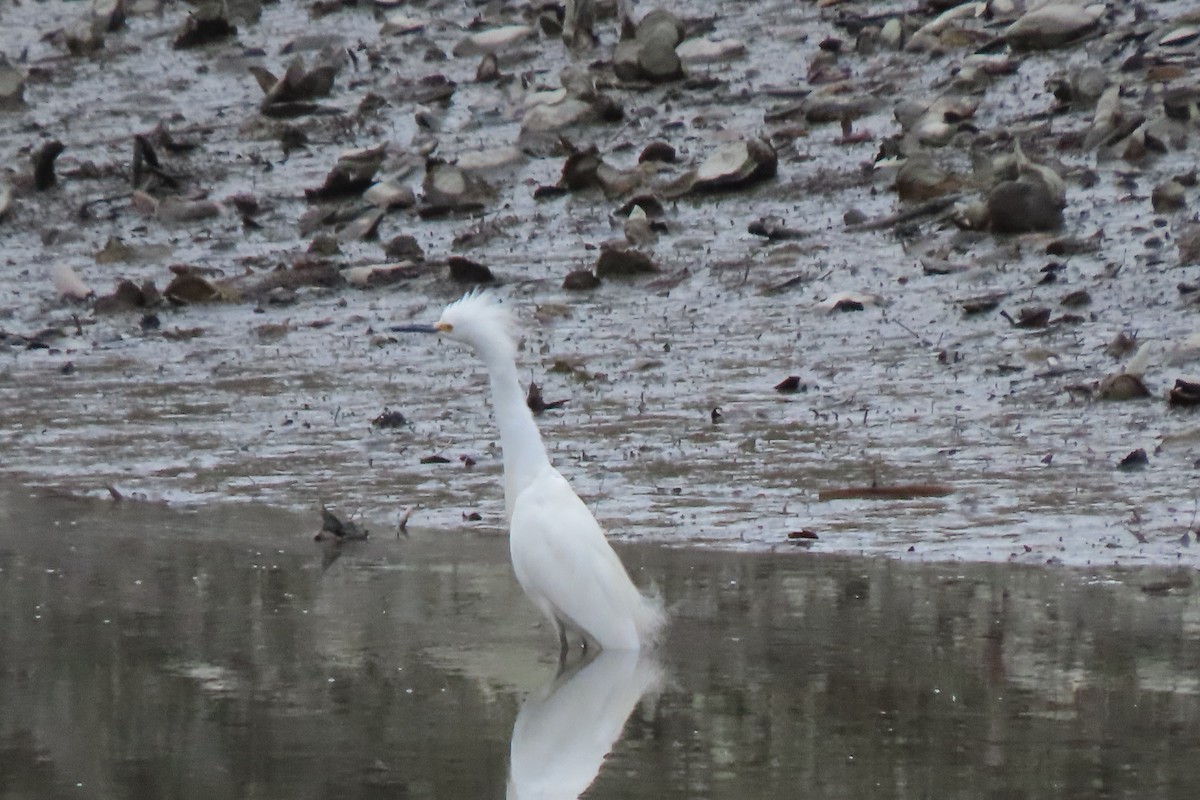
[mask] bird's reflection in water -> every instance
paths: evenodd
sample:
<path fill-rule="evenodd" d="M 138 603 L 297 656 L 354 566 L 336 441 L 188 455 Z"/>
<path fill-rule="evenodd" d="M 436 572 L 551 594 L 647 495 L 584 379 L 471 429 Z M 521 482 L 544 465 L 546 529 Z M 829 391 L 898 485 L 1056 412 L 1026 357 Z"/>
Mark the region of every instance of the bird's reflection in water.
<path fill-rule="evenodd" d="M 619 738 L 630 715 L 642 697 L 660 686 L 663 669 L 649 654 L 624 651 L 602 651 L 595 658 L 568 667 L 555 678 L 529 695 L 522 705 L 513 728 L 507 800 L 573 800 L 581 795 L 595 779 L 606 757 Z"/>

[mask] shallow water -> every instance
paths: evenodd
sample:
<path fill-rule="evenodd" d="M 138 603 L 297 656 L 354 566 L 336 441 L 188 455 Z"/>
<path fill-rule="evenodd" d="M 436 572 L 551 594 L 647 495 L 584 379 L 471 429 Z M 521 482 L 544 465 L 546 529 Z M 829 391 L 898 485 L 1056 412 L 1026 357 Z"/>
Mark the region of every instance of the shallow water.
<path fill-rule="evenodd" d="M 310 540 L 311 520 L 250 505 L 178 512 L 147 504 L 97 502 L 5 493 L 0 514 L 0 797 L 574 797 L 583 790 L 595 798 L 932 797 L 1187 798 L 1200 780 L 1200 763 L 1187 756 L 1200 732 L 1200 609 L 1194 589 L 1177 571 L 1059 571 L 1002 565 L 921 565 L 890 561 L 632 547 L 621 550 L 639 582 L 655 582 L 673 606 L 667 642 L 649 664 L 608 654 L 555 684 L 555 643 L 509 574 L 505 539 L 464 529 L 419 529 L 399 540 L 384 531 L 323 567 L 320 547 Z"/>

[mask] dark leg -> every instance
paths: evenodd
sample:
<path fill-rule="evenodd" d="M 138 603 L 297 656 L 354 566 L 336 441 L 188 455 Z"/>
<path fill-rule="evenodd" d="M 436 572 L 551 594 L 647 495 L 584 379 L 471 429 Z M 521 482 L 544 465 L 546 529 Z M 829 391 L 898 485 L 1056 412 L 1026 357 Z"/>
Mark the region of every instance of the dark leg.
<path fill-rule="evenodd" d="M 554 623 L 558 635 L 560 647 L 559 658 L 559 673 L 562 672 L 566 664 L 569 651 L 569 644 L 567 638 L 565 627 L 559 619 L 555 618 Z"/>

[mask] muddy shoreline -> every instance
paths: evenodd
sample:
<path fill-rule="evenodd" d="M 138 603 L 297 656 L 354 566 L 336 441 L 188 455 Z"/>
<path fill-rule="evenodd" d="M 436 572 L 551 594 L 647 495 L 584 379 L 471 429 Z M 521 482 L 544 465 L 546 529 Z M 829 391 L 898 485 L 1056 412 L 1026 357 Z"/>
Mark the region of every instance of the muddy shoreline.
<path fill-rule="evenodd" d="M 1101 33 L 1066 49 L 1014 55 L 1016 67 L 977 92 L 970 127 L 933 154 L 945 169 L 967 176 L 973 155 L 1011 153 L 1014 140 L 1066 180 L 1065 224 L 1055 232 L 1011 235 L 959 230 L 944 217 L 870 231 L 845 225 L 847 210 L 875 220 L 905 210 L 877 158 L 899 126 L 888 102 L 862 112 L 851 127 L 793 119 L 800 131 L 779 146 L 778 175 L 751 186 L 664 202 L 665 229 L 648 248 L 661 271 L 653 277 L 606 281 L 588 294 L 561 289 L 566 273 L 595 265 L 600 243 L 622 238 L 624 200 L 594 188 L 535 200 L 536 188 L 560 181 L 563 156 L 525 155 L 484 175 L 498 193 L 483 211 L 431 218 L 400 208 L 379 219 L 377 239 L 342 238 L 328 261 L 336 271 L 385 262 L 384 244 L 410 234 L 426 256 L 400 283 L 374 288 L 299 286 L 278 305 L 266 296 L 110 313 L 62 298 L 47 273 L 62 264 L 103 297 L 122 279 L 165 287 L 178 264 L 220 280 L 260 278 L 309 260 L 315 232 L 305 228 L 305 190 L 320 186 L 343 151 L 387 145 L 387 172 L 421 195 L 424 147 L 449 163 L 519 142 L 526 94 L 556 89 L 562 69 L 605 61 L 616 31 L 601 25 L 594 55 L 574 58 L 557 38 L 538 32 L 497 58 L 502 81 L 477 81 L 478 57 L 454 57 L 454 47 L 475 28 L 537 19 L 520 3 L 471 28 L 476 11 L 449 4 L 402 7 L 427 23 L 418 37 L 384 36 L 374 7 L 346 7 L 312 22 L 307 5 L 283 1 L 232 37 L 194 50 L 170 47 L 188 9 L 135 10 L 94 54 L 71 57 L 42 35 L 75 19 L 77 3 L 4 5 L 0 48 L 26 76 L 25 107 L 0 115 L 5 182 L 19 189 L 0 229 L 6 246 L 0 268 L 0 471 L 13 484 L 104 498 L 110 485 L 126 496 L 186 506 L 244 500 L 312 514 L 321 500 L 387 531 L 410 505 L 421 525 L 500 528 L 499 456 L 481 369 L 453 346 L 388 336 L 393 324 L 428 320 L 466 287 L 450 280 L 447 259 L 458 254 L 489 267 L 526 325 L 521 372 L 567 406 L 540 419 L 551 454 L 615 538 L 707 547 L 1042 564 L 1196 566 L 1198 423 L 1193 410 L 1168 407 L 1167 390 L 1193 370 L 1194 311 L 1179 287 L 1200 280 L 1177 243 L 1192 212 L 1154 210 L 1151 190 L 1194 167 L 1194 130 L 1140 159 L 1081 148 L 1094 110 L 1059 107 L 1051 87 L 1056 76 L 1095 63 L 1125 82 L 1124 103 L 1150 113 L 1183 78 L 1157 79 L 1155 63 L 1122 72 L 1118 33 L 1141 22 L 1111 8 Z M 691 68 L 687 80 L 659 85 L 603 84 L 625 113 L 576 135 L 619 169 L 632 169 L 646 143 L 665 140 L 680 155 L 680 171 L 741 136 L 780 133 L 769 113 L 818 87 L 811 68 L 829 37 L 845 40 L 849 84 L 931 99 L 945 95 L 971 53 L 853 52 L 844 15 L 862 8 L 767 2 L 712 5 L 711 35 L 745 41 L 745 55 Z M 285 122 L 265 115 L 251 66 L 280 74 L 295 54 L 329 46 L 353 52 L 318 113 Z M 217 216 L 197 221 L 145 217 L 129 199 L 132 139 L 164 124 L 189 149 L 159 148 L 163 170 L 182 177 L 179 195 L 218 203 Z M 1141 400 L 1102 401 L 1095 388 L 1127 360 L 1106 351 L 1121 331 L 1155 345 Z M 821 491 L 918 483 L 949 487 L 942 497 L 819 500 Z M 51 138 L 65 143 L 54 188 L 23 190 L 29 156 Z M 1014 325 L 1024 307 L 1053 308 L 1082 288 L 1092 303 L 1070 320 L 1037 327 Z M 806 234 L 796 241 L 765 240 L 747 228 L 771 216 Z M 831 313 L 824 304 L 841 293 L 878 295 L 885 304 Z M 1190 3 L 1155 4 L 1154 31 L 1193 11 Z M 419 94 L 431 74 L 455 82 L 447 101 Z M 388 430 L 370 423 L 387 409 L 402 412 L 408 424 Z M 965 315 L 964 299 L 995 295 L 993 310 Z M 1047 253 L 1063 240 L 1097 244 L 1066 256 Z M 1137 448 L 1149 454 L 1143 469 L 1117 468 Z M 774 386 L 794 374 L 805 390 L 783 395 Z M 233 197 L 256 199 L 251 226 Z M 871 12 L 904 17 L 900 4 L 881 3 Z M 302 133 L 305 145 L 289 147 L 285 126 Z M 820 537 L 797 545 L 788 535 L 804 529 Z"/>

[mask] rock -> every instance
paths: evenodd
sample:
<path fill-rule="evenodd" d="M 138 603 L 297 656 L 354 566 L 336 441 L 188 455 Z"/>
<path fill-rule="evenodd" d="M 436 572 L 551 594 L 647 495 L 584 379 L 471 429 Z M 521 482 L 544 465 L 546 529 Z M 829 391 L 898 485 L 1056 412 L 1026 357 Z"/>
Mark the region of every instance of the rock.
<path fill-rule="evenodd" d="M 1124 471 L 1130 471 L 1144 468 L 1149 465 L 1149 461 L 1148 456 L 1144 448 L 1139 448 L 1127 454 L 1118 464 L 1117 468 Z"/>
<path fill-rule="evenodd" d="M 617 243 L 606 242 L 601 245 L 600 252 L 595 268 L 595 274 L 598 279 L 621 278 L 660 272 L 658 267 L 649 256 L 639 251 Z"/>
<path fill-rule="evenodd" d="M 1061 226 L 1064 220 L 1061 206 L 1056 197 L 1043 182 L 1023 179 L 1002 181 L 989 192 L 986 200 L 987 216 L 992 230 L 997 233 L 1021 233 L 1053 230 Z"/>
<path fill-rule="evenodd" d="M 1114 84 L 1101 92 L 1097 99 L 1093 121 L 1083 143 L 1085 149 L 1092 149 L 1109 144 L 1127 136 L 1138 126 L 1143 118 L 1139 115 L 1134 117 L 1129 117 L 1121 110 L 1120 97 L 1121 85 Z"/>
<path fill-rule="evenodd" d="M 899 17 L 892 17 L 884 23 L 879 33 L 879 41 L 886 47 L 891 50 L 897 50 L 902 49 L 904 32 L 903 23 Z"/>
<path fill-rule="evenodd" d="M 153 282 L 147 282 L 141 287 L 129 280 L 124 279 L 119 281 L 112 294 L 97 298 L 94 308 L 97 314 L 122 312 L 143 309 L 156 304 L 161 301 L 161 297 L 154 286 Z"/>
<path fill-rule="evenodd" d="M 341 274 L 344 280 L 350 285 L 362 288 L 369 288 L 394 284 L 403 280 L 411 279 L 419 276 L 420 272 L 416 266 L 407 262 L 388 264 L 376 264 L 354 267 L 343 270 Z"/>
<path fill-rule="evenodd" d="M 55 185 L 57 181 L 55 169 L 55 162 L 58 156 L 65 150 L 65 146 L 59 140 L 51 140 L 43 144 L 31 157 L 34 177 L 34 186 L 39 191 L 43 191 Z"/>
<path fill-rule="evenodd" d="M 684 25 L 678 17 L 662 9 L 656 9 L 645 15 L 636 27 L 633 36 L 623 36 L 614 49 L 612 60 L 614 73 L 618 79 L 626 82 L 644 80 L 663 82 L 683 77 L 682 61 L 676 50 L 685 35 Z"/>
<path fill-rule="evenodd" d="M 700 64 L 723 63 L 745 55 L 746 49 L 745 43 L 737 39 L 727 39 L 718 41 L 702 38 L 696 38 L 681 42 L 674 50 L 683 64 Z"/>
<path fill-rule="evenodd" d="M 615 76 L 621 81 L 630 82 L 641 79 L 641 70 L 639 64 L 640 47 L 635 39 L 625 39 L 618 42 L 613 50 L 612 63 Z"/>
<path fill-rule="evenodd" d="M 376 238 L 378 226 L 387 209 L 373 208 L 364 212 L 338 230 L 338 240 L 349 242 Z"/>
<path fill-rule="evenodd" d="M 667 10 L 659 8 L 650 11 L 636 24 L 635 37 L 638 41 L 645 41 L 651 38 L 660 37 L 667 41 L 672 41 L 672 47 L 680 43 L 684 38 L 686 31 L 684 24 L 679 18 Z"/>
<path fill-rule="evenodd" d="M 1106 375 L 1098 384 L 1097 396 L 1101 399 L 1113 401 L 1124 401 L 1149 397 L 1151 393 L 1137 375 L 1124 372 Z"/>
<path fill-rule="evenodd" d="M 415 195 L 411 188 L 405 185 L 389 180 L 376 183 L 370 186 L 362 195 L 362 200 L 384 209 L 401 208 L 408 208 L 416 204 Z"/>
<path fill-rule="evenodd" d="M 565 8 L 561 32 L 562 39 L 568 48 L 575 51 L 583 51 L 589 49 L 594 45 L 596 37 L 593 31 L 596 13 L 596 7 L 595 0 L 566 0 Z"/>
<path fill-rule="evenodd" d="M 450 279 L 458 283 L 477 284 L 493 283 L 496 279 L 490 268 L 482 264 L 461 256 L 451 256 L 448 260 Z"/>
<path fill-rule="evenodd" d="M 903 48 L 910 52 L 936 52 L 950 46 L 969 41 L 969 34 L 964 25 L 974 21 L 984 8 L 984 4 L 976 2 L 961 2 L 952 5 L 913 33 Z"/>
<path fill-rule="evenodd" d="M 676 47 L 683 38 L 683 25 L 676 16 L 660 9 L 647 14 L 637 26 L 637 66 L 643 77 L 652 80 L 672 80 L 683 77 L 683 63 L 676 51 Z"/>
<path fill-rule="evenodd" d="M 646 181 L 646 175 L 642 170 L 634 169 L 624 170 L 602 162 L 596 170 L 595 177 L 596 182 L 608 197 L 618 197 L 625 196 L 642 189 Z"/>
<path fill-rule="evenodd" d="M 1164 112 L 1168 118 L 1185 122 L 1200 118 L 1200 86 L 1191 85 L 1171 87 L 1164 92 L 1162 98 Z"/>
<path fill-rule="evenodd" d="M 474 173 L 491 172 L 519 164 L 524 161 L 524 155 L 518 148 L 509 146 L 501 146 L 483 150 L 473 151 L 460 154 L 455 162 L 455 166 L 464 171 Z"/>
<path fill-rule="evenodd" d="M 1108 85 L 1108 73 L 1096 65 L 1084 65 L 1071 70 L 1064 76 L 1054 78 L 1046 84 L 1051 91 L 1060 104 L 1076 109 L 1085 109 L 1094 107 Z"/>
<path fill-rule="evenodd" d="M 765 216 L 748 224 L 747 233 L 765 238 L 771 241 L 797 240 L 805 238 L 811 235 L 808 231 L 788 227 L 784 219 L 777 216 Z"/>
<path fill-rule="evenodd" d="M 94 25 L 103 32 L 114 32 L 124 26 L 126 19 L 126 5 L 125 0 L 93 0 L 91 7 L 91 15 Z"/>
<path fill-rule="evenodd" d="M 828 311 L 838 311 L 842 312 L 861 311 L 869 307 L 884 307 L 889 304 L 882 296 L 872 293 L 840 292 L 832 295 L 817 305 L 818 308 Z"/>
<path fill-rule="evenodd" d="M 571 291 L 585 291 L 592 290 L 599 287 L 601 282 L 599 278 L 590 270 L 585 269 L 581 269 L 570 272 L 564 279 L 562 286 L 563 289 Z"/>
<path fill-rule="evenodd" d="M 589 103 L 573 98 L 567 97 L 564 91 L 562 99 L 557 102 L 537 104 L 527 110 L 522 121 L 521 132 L 549 132 L 558 131 L 589 119 L 592 109 Z"/>
<path fill-rule="evenodd" d="M 23 107 L 25 103 L 24 99 L 25 75 L 17 68 L 10 63 L 6 57 L 0 54 L 0 110 L 14 110 Z"/>
<path fill-rule="evenodd" d="M 1173 178 L 1158 185 L 1153 189 L 1151 197 L 1152 207 L 1157 214 L 1182 209 L 1186 207 L 1185 187 Z"/>
<path fill-rule="evenodd" d="M 410 235 L 397 235 L 387 242 L 384 249 L 386 258 L 397 261 L 406 260 L 416 262 L 424 261 L 425 254 L 414 236 Z"/>
<path fill-rule="evenodd" d="M 917 102 L 903 102 L 896 107 L 895 115 L 906 131 L 920 143 L 936 147 L 948 144 L 959 130 L 962 123 L 973 117 L 979 103 L 974 100 L 961 100 L 949 98 L 940 98 L 929 104 Z"/>
<path fill-rule="evenodd" d="M 766 139 L 743 139 L 726 145 L 709 156 L 697 169 L 693 186 L 695 190 L 706 190 L 734 188 L 774 177 L 777 171 L 778 158 L 775 150 Z"/>
<path fill-rule="evenodd" d="M 927 153 L 917 153 L 906 160 L 896 174 L 895 189 L 902 201 L 924 201 L 940 197 L 959 190 L 961 182 L 957 177 L 937 166 Z"/>
<path fill-rule="evenodd" d="M 275 109 L 329 95 L 332 90 L 337 73 L 340 68 L 340 61 L 332 56 L 319 58 L 311 69 L 307 69 L 303 57 L 298 54 L 290 63 L 283 77 L 276 80 L 269 72 L 260 68 L 250 69 L 265 94 L 261 106 L 263 113 L 270 114 Z"/>
<path fill-rule="evenodd" d="M 635 206 L 623 224 L 623 230 L 626 240 L 635 247 L 652 245 L 658 238 L 653 224 L 643 209 L 639 206 Z"/>
<path fill-rule="evenodd" d="M 1200 265 L 1200 223 L 1191 222 L 1187 224 L 1183 229 L 1177 232 L 1175 237 L 1179 255 L 1179 262 L 1180 266 Z"/>
<path fill-rule="evenodd" d="M 678 39 L 670 26 L 664 24 L 654 28 L 645 37 L 638 35 L 638 66 L 642 76 L 652 81 L 661 82 L 674 80 L 683 76 L 682 62 L 675 50 Z"/>
<path fill-rule="evenodd" d="M 1177 378 L 1174 385 L 1170 390 L 1168 397 L 1168 405 L 1174 407 L 1192 407 L 1200 405 L 1200 383 Z"/>
<path fill-rule="evenodd" d="M 638 164 L 649 162 L 675 163 L 677 160 L 677 153 L 674 147 L 665 142 L 657 141 L 646 146 L 640 154 L 638 160 Z"/>
<path fill-rule="evenodd" d="M 310 242 L 306 251 L 308 254 L 318 256 L 324 258 L 329 258 L 341 254 L 342 251 L 338 240 L 336 237 L 326 234 L 317 234 Z"/>
<path fill-rule="evenodd" d="M 184 304 L 200 302 L 210 302 L 223 299 L 224 295 L 216 286 L 207 279 L 191 271 L 185 271 L 176 273 L 162 294 L 174 304 Z"/>
<path fill-rule="evenodd" d="M 81 301 L 91 297 L 94 293 L 78 276 L 69 265 L 59 263 L 50 267 L 49 275 L 55 289 L 61 296 L 72 300 Z"/>
<path fill-rule="evenodd" d="M 401 12 L 395 12 L 386 16 L 380 30 L 380 37 L 395 36 L 401 36 L 421 32 L 426 26 L 426 21 L 409 16 Z"/>
<path fill-rule="evenodd" d="M 63 32 L 63 41 L 69 53 L 75 56 L 87 55 L 96 51 L 103 47 L 104 41 L 103 32 L 93 25 L 90 18 L 86 17 L 70 24 Z"/>
<path fill-rule="evenodd" d="M 493 53 L 489 53 L 484 55 L 476 69 L 475 77 L 475 81 L 479 83 L 486 83 L 496 81 L 501 77 L 501 72 L 497 55 Z"/>
<path fill-rule="evenodd" d="M 228 20 L 223 3 L 217 2 L 209 2 L 199 7 L 186 18 L 183 28 L 175 38 L 173 44 L 174 49 L 184 49 L 206 45 L 236 35 L 237 29 Z"/>
<path fill-rule="evenodd" d="M 425 178 L 422 185 L 423 194 L 419 214 L 423 217 L 434 217 L 452 213 L 481 211 L 496 195 L 491 186 L 479 178 L 468 174 L 457 167 L 443 162 L 434 161 L 427 165 Z"/>
<path fill-rule="evenodd" d="M 498 53 L 532 36 L 534 32 L 533 28 L 523 25 L 511 25 L 496 28 L 471 35 L 460 41 L 453 49 L 453 55 L 457 57 L 480 56 L 491 53 Z"/>
<path fill-rule="evenodd" d="M 204 220 L 219 216 L 223 210 L 221 204 L 215 201 L 203 199 L 166 198 L 158 202 L 155 215 L 160 221 L 168 223 L 184 223 Z"/>
<path fill-rule="evenodd" d="M 578 191 L 589 188 L 597 184 L 597 172 L 603 162 L 599 154 L 597 146 L 593 144 L 584 150 L 577 150 L 568 155 L 563 166 L 559 184 L 572 191 Z"/>
<path fill-rule="evenodd" d="M 1066 3 L 1050 3 L 1025 13 L 1005 31 L 1004 38 L 1011 47 L 1017 50 L 1041 50 L 1057 48 L 1071 43 L 1090 33 L 1098 27 L 1099 17 L 1089 9 Z"/>
<path fill-rule="evenodd" d="M 859 95 L 818 91 L 807 96 L 796 108 L 809 124 L 838 123 L 848 120 L 852 121 L 873 112 L 881 104 L 878 99 L 869 95 Z"/>
<path fill-rule="evenodd" d="M 640 76 L 653 81 L 662 82 L 674 80 L 683 77 L 682 63 L 672 47 L 668 46 L 664 41 L 644 44 L 639 44 L 638 57 L 637 63 Z"/>
<path fill-rule="evenodd" d="M 341 154 L 322 185 L 318 188 L 305 190 L 305 198 L 311 202 L 320 201 L 361 194 L 371 187 L 375 175 L 382 163 L 386 150 L 386 145 L 380 145 L 375 147 L 346 151 Z"/>

